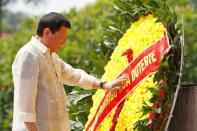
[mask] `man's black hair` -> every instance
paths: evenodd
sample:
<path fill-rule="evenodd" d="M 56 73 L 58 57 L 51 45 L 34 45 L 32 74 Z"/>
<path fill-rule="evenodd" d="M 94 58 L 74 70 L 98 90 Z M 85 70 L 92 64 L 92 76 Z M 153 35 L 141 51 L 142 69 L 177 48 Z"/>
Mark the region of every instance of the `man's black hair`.
<path fill-rule="evenodd" d="M 68 20 L 61 14 L 55 12 L 51 12 L 51 13 L 44 15 L 40 20 L 38 24 L 37 31 L 37 35 L 42 37 L 43 36 L 43 32 L 45 28 L 49 28 L 52 32 L 53 33 L 54 33 L 59 30 L 62 26 L 69 28 L 71 28 L 71 24 L 70 24 L 69 20 Z"/>

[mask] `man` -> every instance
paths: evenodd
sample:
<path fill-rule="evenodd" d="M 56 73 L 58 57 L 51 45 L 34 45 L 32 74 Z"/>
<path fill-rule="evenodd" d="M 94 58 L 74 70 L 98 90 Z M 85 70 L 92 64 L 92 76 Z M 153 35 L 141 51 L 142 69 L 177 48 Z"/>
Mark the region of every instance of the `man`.
<path fill-rule="evenodd" d="M 56 53 L 63 48 L 66 42 L 69 31 L 71 28 L 70 22 L 64 18 L 64 16 L 60 14 L 52 12 L 52 13 L 47 14 L 40 19 L 37 29 L 37 35 L 31 39 L 28 43 L 21 48 L 17 54 L 12 66 L 12 70 L 14 85 L 14 102 L 13 131 L 69 131 L 69 122 L 66 107 L 67 98 L 64 89 L 63 84 L 74 86 L 80 86 L 86 89 L 97 89 L 101 88 L 105 89 L 109 91 L 117 90 L 118 86 L 124 80 L 125 76 L 110 82 L 104 82 L 94 77 L 89 75 L 82 70 L 73 68 L 68 64 L 61 60 Z"/>

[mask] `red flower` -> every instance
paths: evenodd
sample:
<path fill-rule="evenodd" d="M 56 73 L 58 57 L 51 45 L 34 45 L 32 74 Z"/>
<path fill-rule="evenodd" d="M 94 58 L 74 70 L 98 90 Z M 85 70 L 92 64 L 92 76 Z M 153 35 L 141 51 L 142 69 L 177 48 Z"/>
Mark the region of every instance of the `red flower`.
<path fill-rule="evenodd" d="M 153 129 L 154 125 L 153 127 L 153 124 L 149 124 L 147 127 L 151 129 Z"/>
<path fill-rule="evenodd" d="M 150 114 L 149 118 L 152 119 L 152 120 L 156 118 L 156 117 L 155 113 L 150 113 Z"/>
<path fill-rule="evenodd" d="M 158 97 L 159 101 L 160 101 L 164 100 L 165 92 L 164 94 L 164 89 L 162 88 L 159 93 L 159 99 Z"/>
<path fill-rule="evenodd" d="M 152 107 L 153 109 L 154 107 L 154 109 L 158 107 L 158 105 L 157 104 L 153 104 Z"/>
<path fill-rule="evenodd" d="M 132 49 L 129 49 L 123 53 L 122 56 L 127 56 L 128 62 L 129 64 L 133 59 L 133 53 Z"/>

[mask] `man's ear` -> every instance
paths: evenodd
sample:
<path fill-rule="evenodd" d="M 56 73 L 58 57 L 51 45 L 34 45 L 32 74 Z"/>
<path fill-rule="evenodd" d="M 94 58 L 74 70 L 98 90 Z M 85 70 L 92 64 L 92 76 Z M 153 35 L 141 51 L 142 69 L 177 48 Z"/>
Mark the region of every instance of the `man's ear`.
<path fill-rule="evenodd" d="M 52 31 L 48 28 L 45 28 L 43 32 L 44 37 L 45 36 L 48 36 L 51 32 Z"/>

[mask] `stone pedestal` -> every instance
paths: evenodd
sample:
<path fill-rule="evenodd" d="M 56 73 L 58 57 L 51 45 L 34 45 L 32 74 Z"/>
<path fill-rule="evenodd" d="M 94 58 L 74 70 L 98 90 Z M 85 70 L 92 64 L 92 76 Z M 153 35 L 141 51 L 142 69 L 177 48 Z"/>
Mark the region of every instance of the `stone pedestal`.
<path fill-rule="evenodd" d="M 197 85 L 185 85 L 180 89 L 179 93 L 175 107 L 173 114 L 173 116 L 170 123 L 168 131 L 197 131 Z"/>

